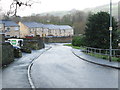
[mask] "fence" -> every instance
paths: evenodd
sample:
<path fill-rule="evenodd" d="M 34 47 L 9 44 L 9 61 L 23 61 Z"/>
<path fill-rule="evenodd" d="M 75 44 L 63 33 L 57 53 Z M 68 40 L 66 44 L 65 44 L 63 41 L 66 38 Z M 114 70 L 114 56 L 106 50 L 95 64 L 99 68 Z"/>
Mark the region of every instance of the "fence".
<path fill-rule="evenodd" d="M 88 47 L 84 47 L 86 48 L 85 52 L 88 53 L 93 53 L 103 55 L 109 56 L 110 49 L 104 49 L 96 48 Z M 112 49 L 112 57 L 120 57 L 120 49 Z"/>

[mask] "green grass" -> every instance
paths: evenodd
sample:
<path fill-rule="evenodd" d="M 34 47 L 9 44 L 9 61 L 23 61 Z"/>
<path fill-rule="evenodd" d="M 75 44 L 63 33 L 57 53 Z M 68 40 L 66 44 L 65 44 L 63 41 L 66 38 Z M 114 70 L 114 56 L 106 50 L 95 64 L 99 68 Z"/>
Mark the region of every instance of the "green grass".
<path fill-rule="evenodd" d="M 92 53 L 85 53 L 91 56 L 95 56 L 94 57 L 103 59 L 108 60 L 109 58 L 109 56 L 105 55 L 96 54 Z M 112 57 L 112 61 L 116 61 L 120 62 L 120 58 L 114 57 Z"/>
<path fill-rule="evenodd" d="M 64 44 L 64 46 L 74 46 L 71 44 Z"/>
<path fill-rule="evenodd" d="M 64 46 L 70 46 L 75 49 L 85 49 L 85 48 L 77 46 L 73 46 L 72 44 L 64 44 Z"/>
<path fill-rule="evenodd" d="M 106 55 L 102 55 L 93 53 L 85 53 L 91 56 L 95 56 L 94 57 L 103 59 L 108 60 L 109 58 L 110 57 Z M 71 44 L 64 44 L 64 46 L 71 46 L 73 48 L 77 49 L 81 49 L 85 50 L 85 48 L 84 47 L 74 46 Z M 116 61 L 120 62 L 120 58 L 114 57 L 112 57 L 112 61 Z"/>

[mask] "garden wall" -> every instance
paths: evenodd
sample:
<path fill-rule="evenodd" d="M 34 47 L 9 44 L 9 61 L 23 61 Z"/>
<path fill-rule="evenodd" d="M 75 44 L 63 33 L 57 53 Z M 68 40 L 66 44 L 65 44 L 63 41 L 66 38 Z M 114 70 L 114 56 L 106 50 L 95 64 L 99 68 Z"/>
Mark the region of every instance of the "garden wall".
<path fill-rule="evenodd" d="M 72 37 L 45 37 L 44 40 L 45 43 L 71 43 L 72 41 Z"/>

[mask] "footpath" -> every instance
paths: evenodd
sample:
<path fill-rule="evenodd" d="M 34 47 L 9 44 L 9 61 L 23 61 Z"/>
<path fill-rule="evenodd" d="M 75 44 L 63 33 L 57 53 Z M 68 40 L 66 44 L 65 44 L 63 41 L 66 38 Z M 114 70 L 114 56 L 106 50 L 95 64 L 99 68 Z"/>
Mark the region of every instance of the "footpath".
<path fill-rule="evenodd" d="M 109 67 L 113 68 L 120 69 L 120 62 L 112 62 L 114 61 L 110 62 L 108 61 L 110 60 L 106 60 L 94 57 L 86 54 L 81 51 L 83 50 L 76 49 L 72 49 L 73 54 L 82 59 L 83 60 L 87 61 L 88 62 L 100 65 Z"/>
<path fill-rule="evenodd" d="M 15 61 L 10 64 L 6 67 L 5 67 L 1 70 L 0 68 L 1 73 L 0 71 L 0 77 L 2 74 L 2 78 L 0 78 L 2 82 L 0 82 L 2 86 L 0 86 L 0 88 L 32 88 L 31 87 L 29 83 L 27 73 L 29 64 L 43 53 L 49 49 L 51 47 L 47 46 L 43 49 L 37 50 L 32 50 L 32 53 L 31 54 L 25 53 L 23 53 L 23 57 L 19 58 L 16 58 Z M 28 90 L 30 89 L 26 89 Z"/>

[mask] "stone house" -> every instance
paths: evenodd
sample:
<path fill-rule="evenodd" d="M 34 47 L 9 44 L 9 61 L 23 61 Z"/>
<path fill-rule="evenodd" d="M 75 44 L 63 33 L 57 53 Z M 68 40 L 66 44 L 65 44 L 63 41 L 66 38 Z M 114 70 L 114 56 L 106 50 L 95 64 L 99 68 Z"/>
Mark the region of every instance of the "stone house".
<path fill-rule="evenodd" d="M 46 36 L 55 36 L 56 34 L 55 30 L 56 31 L 55 25 L 51 24 L 44 24 L 43 29 L 46 34 Z"/>
<path fill-rule="evenodd" d="M 46 24 L 39 23 L 33 22 L 20 22 L 18 23 L 20 27 L 20 37 L 24 37 L 23 38 L 26 36 L 33 36 L 40 35 L 41 37 L 52 36 L 73 36 L 73 28 L 67 25 L 60 25 Z"/>
<path fill-rule="evenodd" d="M 47 24 L 46 26 L 45 24 L 43 28 L 49 29 L 48 30 L 48 34 L 45 35 L 51 36 L 49 35 L 54 36 L 73 36 L 74 33 L 73 28 L 68 25 L 59 25 Z"/>
<path fill-rule="evenodd" d="M 42 29 L 43 24 L 34 22 L 20 22 L 18 23 L 20 27 L 20 37 L 24 38 L 26 36 L 34 36 L 38 35 L 43 36 L 43 27 Z"/>
<path fill-rule="evenodd" d="M 7 36 L 11 37 L 15 37 L 19 38 L 20 37 L 20 33 L 19 26 L 18 24 L 10 20 L 0 20 L 0 29 L 1 27 L 0 31 L 3 33 L 5 33 L 6 38 Z"/>
<path fill-rule="evenodd" d="M 68 25 L 56 25 L 56 29 L 57 28 L 55 32 L 56 32 L 57 36 L 73 36 L 74 32 L 72 27 Z"/>

